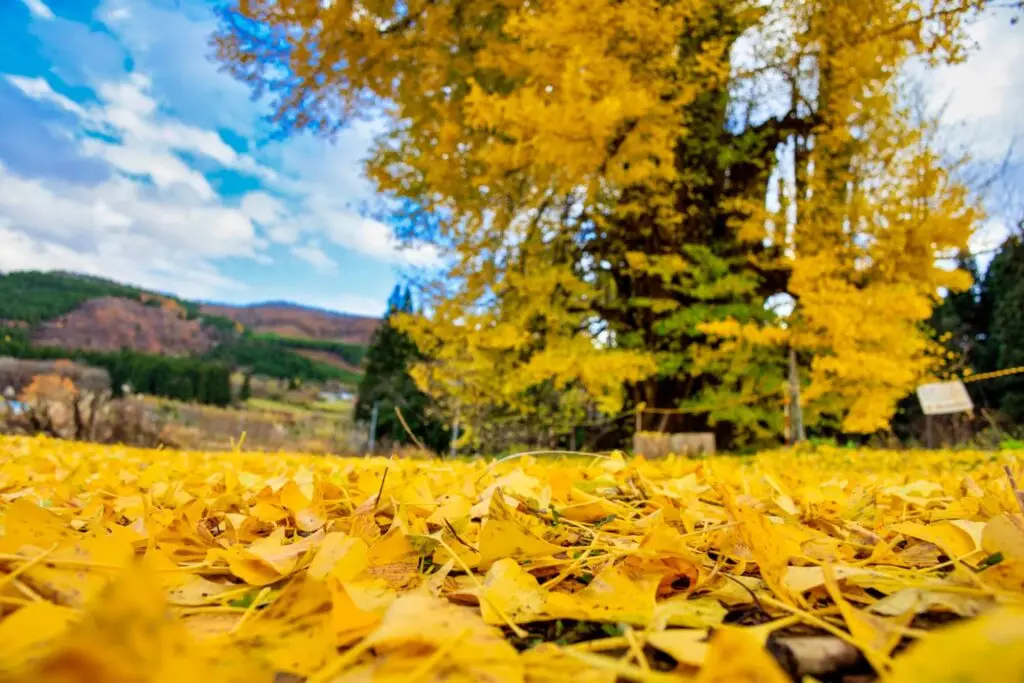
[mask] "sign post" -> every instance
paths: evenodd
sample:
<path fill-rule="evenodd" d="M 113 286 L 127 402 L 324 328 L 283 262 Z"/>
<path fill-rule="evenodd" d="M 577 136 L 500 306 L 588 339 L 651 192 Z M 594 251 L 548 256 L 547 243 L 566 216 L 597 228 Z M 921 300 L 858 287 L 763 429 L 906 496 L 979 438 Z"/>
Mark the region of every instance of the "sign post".
<path fill-rule="evenodd" d="M 932 422 L 933 416 L 973 411 L 973 403 L 962 381 L 955 381 L 927 384 L 918 386 L 916 392 L 926 420 L 926 444 L 929 449 L 933 447 L 933 435 Z"/>

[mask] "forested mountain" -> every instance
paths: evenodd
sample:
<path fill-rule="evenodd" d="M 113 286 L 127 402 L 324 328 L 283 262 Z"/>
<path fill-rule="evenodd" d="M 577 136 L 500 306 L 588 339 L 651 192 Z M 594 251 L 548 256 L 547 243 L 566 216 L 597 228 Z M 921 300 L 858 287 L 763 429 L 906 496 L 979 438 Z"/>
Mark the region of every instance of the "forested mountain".
<path fill-rule="evenodd" d="M 305 382 L 340 381 L 351 384 L 358 383 L 368 340 L 379 320 L 281 303 L 241 306 L 207 305 L 101 278 L 65 272 L 20 271 L 0 275 L 0 327 L 6 328 L 0 338 L 0 354 L 25 358 L 74 358 L 105 367 L 121 382 L 129 383 L 137 390 L 187 400 L 221 403 L 230 398 L 225 389 L 231 370 Z"/>

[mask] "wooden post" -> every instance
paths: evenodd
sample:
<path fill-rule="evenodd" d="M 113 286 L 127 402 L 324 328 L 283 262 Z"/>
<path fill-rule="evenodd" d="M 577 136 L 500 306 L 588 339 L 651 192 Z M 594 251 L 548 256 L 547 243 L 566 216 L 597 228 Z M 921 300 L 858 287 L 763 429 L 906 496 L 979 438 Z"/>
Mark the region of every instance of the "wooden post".
<path fill-rule="evenodd" d="M 368 447 L 369 452 L 372 453 L 375 451 L 376 439 L 376 433 L 378 421 L 379 409 L 379 403 L 374 403 L 371 413 L 371 420 Z"/>
<path fill-rule="evenodd" d="M 784 394 L 784 440 L 787 445 L 792 445 L 791 417 L 790 400 L 790 394 L 787 390 Z"/>
<path fill-rule="evenodd" d="M 457 455 L 457 441 L 459 437 L 459 429 L 461 405 L 457 405 L 453 420 L 450 444 L 450 458 L 454 459 Z"/>
<path fill-rule="evenodd" d="M 926 448 L 930 450 L 933 448 L 933 426 L 932 422 L 933 416 L 931 415 L 925 415 L 926 423 Z"/>
<path fill-rule="evenodd" d="M 795 349 L 791 347 L 789 351 L 789 388 L 790 394 L 789 398 L 790 410 L 791 432 L 791 443 L 798 443 L 806 440 L 806 435 L 804 427 L 800 402 L 800 380 L 796 357 Z"/>

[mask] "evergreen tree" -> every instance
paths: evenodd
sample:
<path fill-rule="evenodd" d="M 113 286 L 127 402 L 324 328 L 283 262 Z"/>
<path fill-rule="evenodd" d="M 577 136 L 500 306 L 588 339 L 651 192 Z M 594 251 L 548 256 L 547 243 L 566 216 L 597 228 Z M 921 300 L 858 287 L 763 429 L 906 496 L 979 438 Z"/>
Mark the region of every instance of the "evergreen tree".
<path fill-rule="evenodd" d="M 443 451 L 448 445 L 448 432 L 444 425 L 429 415 L 430 400 L 416 385 L 409 373 L 410 364 L 421 359 L 416 346 L 406 333 L 402 332 L 393 324 L 395 316 L 402 313 L 412 313 L 413 307 L 411 291 L 397 286 L 389 299 L 387 315 L 375 332 L 366 356 L 366 370 L 358 389 L 355 417 L 358 422 L 370 423 L 374 404 L 378 405 L 377 437 L 379 441 L 389 441 L 393 443 L 410 444 L 412 440 L 400 422 L 395 407 L 399 408 L 412 433 L 428 447 L 436 451 Z"/>
<path fill-rule="evenodd" d="M 988 315 L 984 313 L 982 298 L 984 280 L 980 274 L 976 259 L 970 255 L 957 257 L 957 267 L 970 274 L 974 284 L 966 290 L 949 292 L 935 309 L 931 318 L 929 324 L 945 347 L 958 355 L 960 366 L 952 368 L 955 372 L 965 368 L 976 370 L 987 365 L 985 342 L 988 324 Z"/>
<path fill-rule="evenodd" d="M 988 268 L 981 292 L 981 315 L 988 317 L 984 364 L 979 370 L 1000 370 L 1024 365 L 1024 276 L 1024 240 L 1019 234 L 1009 238 L 1003 245 Z M 1016 423 L 1024 422 L 1024 375 L 1016 375 L 987 382 L 984 388 L 1001 413 Z"/>
<path fill-rule="evenodd" d="M 244 378 L 239 397 L 242 402 L 246 401 L 250 399 L 252 395 L 251 384 L 251 373 L 246 373 Z"/>

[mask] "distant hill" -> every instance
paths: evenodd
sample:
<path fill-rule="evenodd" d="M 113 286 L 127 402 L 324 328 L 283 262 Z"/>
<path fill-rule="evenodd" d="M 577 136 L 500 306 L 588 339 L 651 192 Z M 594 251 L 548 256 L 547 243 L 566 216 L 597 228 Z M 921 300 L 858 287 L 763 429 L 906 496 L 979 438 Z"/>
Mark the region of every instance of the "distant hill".
<path fill-rule="evenodd" d="M 223 340 L 223 335 L 214 327 L 204 323 L 201 318 L 188 320 L 182 309 L 173 302 L 166 301 L 154 306 L 136 300 L 107 296 L 86 301 L 66 315 L 40 323 L 30 337 L 33 344 L 96 351 L 117 351 L 123 348 L 129 348 L 139 352 L 175 356 L 205 354 Z"/>
<path fill-rule="evenodd" d="M 283 302 L 274 301 L 244 306 L 236 306 L 220 304 L 203 304 L 200 308 L 201 313 L 224 317 L 238 322 L 255 333 L 276 335 L 280 337 L 332 341 L 366 345 L 380 322 L 377 318 L 340 313 Z"/>
<path fill-rule="evenodd" d="M 64 272 L 18 271 L 0 275 L 0 354 L 28 358 L 78 357 L 84 354 L 106 354 L 126 350 L 155 359 L 175 356 L 278 378 L 317 382 L 336 379 L 351 385 L 361 378 L 361 363 L 369 340 L 379 323 L 377 319 L 322 310 L 283 302 L 270 302 L 246 306 L 199 303 L 96 277 Z"/>

